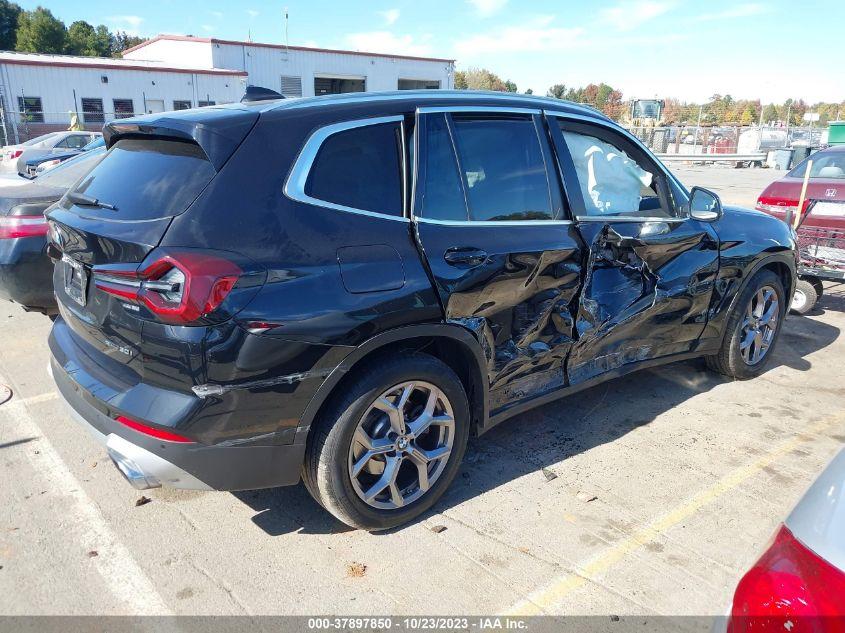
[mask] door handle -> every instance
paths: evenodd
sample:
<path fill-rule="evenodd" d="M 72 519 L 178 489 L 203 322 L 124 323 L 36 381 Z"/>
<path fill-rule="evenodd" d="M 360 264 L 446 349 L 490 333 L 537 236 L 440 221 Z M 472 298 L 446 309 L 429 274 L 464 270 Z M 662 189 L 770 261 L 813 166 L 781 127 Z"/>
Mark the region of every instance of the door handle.
<path fill-rule="evenodd" d="M 444 254 L 444 260 L 449 264 L 455 266 L 476 266 L 485 262 L 488 256 L 486 251 L 471 247 L 455 247 L 447 250 Z"/>

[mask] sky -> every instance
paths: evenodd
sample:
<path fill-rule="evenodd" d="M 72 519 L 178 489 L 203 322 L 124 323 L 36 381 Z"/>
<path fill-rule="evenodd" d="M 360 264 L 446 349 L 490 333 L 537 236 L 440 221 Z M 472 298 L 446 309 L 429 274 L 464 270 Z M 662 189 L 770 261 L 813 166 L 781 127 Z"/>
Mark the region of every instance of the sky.
<path fill-rule="evenodd" d="M 543 93 L 556 82 L 575 87 L 603 81 L 622 91 L 625 98 L 675 97 L 685 101 L 704 101 L 715 93 L 779 103 L 789 98 L 812 101 L 845 101 L 845 3 L 841 0 L 772 0 L 756 2 L 721 0 L 536 0 L 528 2 L 513 0 L 384 0 L 363 2 L 311 0 L 224 0 L 150 0 L 134 3 L 99 0 L 43 0 L 18 2 L 27 10 L 43 4 L 67 24 L 79 19 L 144 36 L 173 33 L 228 39 L 275 43 L 285 43 L 285 8 L 288 13 L 288 44 L 457 59 L 457 68 L 484 67 L 516 83 L 520 91 Z"/>

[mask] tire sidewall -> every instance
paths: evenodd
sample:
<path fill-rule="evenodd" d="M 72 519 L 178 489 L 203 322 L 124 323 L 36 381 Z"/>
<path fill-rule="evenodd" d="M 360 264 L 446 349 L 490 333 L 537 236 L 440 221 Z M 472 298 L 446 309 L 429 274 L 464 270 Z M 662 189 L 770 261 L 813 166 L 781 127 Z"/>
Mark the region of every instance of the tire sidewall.
<path fill-rule="evenodd" d="M 372 530 L 387 529 L 407 522 L 426 511 L 436 502 L 453 480 L 462 461 L 469 434 L 469 409 L 466 395 L 459 379 L 449 367 L 433 357 L 423 354 L 417 354 L 385 364 L 376 364 L 348 391 L 349 395 L 335 411 L 341 413 L 336 418 L 320 456 L 317 475 L 317 487 L 324 506 L 343 521 Z M 429 490 L 418 499 L 400 510 L 383 510 L 370 506 L 359 497 L 352 485 L 348 469 L 349 451 L 357 425 L 378 396 L 391 387 L 412 380 L 429 382 L 441 389 L 450 402 L 455 422 L 453 448 L 445 469 Z"/>

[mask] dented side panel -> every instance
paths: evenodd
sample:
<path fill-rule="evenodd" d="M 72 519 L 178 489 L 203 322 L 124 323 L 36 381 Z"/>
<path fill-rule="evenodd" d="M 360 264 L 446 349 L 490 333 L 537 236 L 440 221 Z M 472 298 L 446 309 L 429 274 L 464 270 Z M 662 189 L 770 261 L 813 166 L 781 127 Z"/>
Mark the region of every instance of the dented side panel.
<path fill-rule="evenodd" d="M 487 224 L 443 225 L 419 221 L 417 229 L 448 321 L 462 325 L 475 333 L 485 351 L 491 398 L 490 407 L 494 409 L 565 385 L 565 360 L 573 344 L 574 310 L 581 282 L 584 253 L 580 236 L 572 224 L 564 222 L 530 223 L 496 226 Z M 445 261 L 444 253 L 456 247 L 476 249 L 487 254 L 484 262 L 475 266 L 456 266 Z"/>
<path fill-rule="evenodd" d="M 719 267 L 718 238 L 710 225 L 688 219 L 681 221 L 624 222 L 596 221 L 578 223 L 588 250 L 583 291 L 576 309 L 576 341 L 572 348 L 568 364 L 569 382 L 576 384 L 630 363 L 693 350 L 707 322 L 708 310 Z"/>

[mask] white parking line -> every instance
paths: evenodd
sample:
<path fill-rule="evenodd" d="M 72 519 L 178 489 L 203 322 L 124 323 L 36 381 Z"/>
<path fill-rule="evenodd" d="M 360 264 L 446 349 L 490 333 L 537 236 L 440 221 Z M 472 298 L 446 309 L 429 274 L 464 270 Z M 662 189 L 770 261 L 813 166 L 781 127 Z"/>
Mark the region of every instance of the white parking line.
<path fill-rule="evenodd" d="M 67 467 L 56 450 L 33 421 L 28 405 L 52 399 L 48 393 L 29 398 L 9 401 L 0 410 L 9 422 L 4 427 L 12 437 L 38 437 L 38 451 L 26 450 L 25 454 L 34 468 L 46 481 L 47 494 L 57 495 L 70 500 L 72 510 L 69 516 L 62 517 L 63 526 L 78 537 L 81 551 L 97 550 L 100 554 L 91 561 L 115 597 L 126 606 L 126 615 L 173 615 L 171 611 L 148 577 L 112 530 L 95 504 L 84 491 L 80 483 Z"/>

